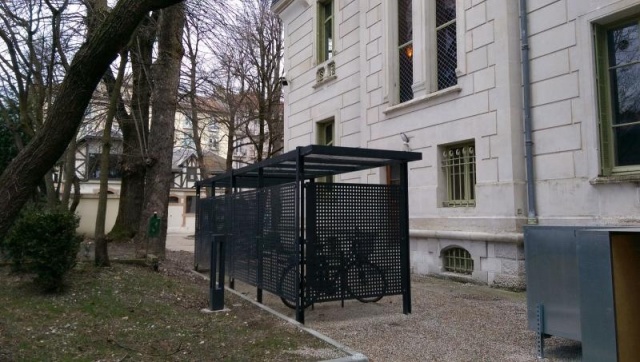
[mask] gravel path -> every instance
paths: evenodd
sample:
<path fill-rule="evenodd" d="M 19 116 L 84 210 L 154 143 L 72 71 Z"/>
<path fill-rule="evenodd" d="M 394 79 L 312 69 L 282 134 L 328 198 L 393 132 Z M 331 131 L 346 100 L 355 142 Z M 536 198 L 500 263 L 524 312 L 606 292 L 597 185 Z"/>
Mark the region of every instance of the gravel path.
<path fill-rule="evenodd" d="M 526 295 L 475 285 L 427 277 L 414 277 L 412 281 L 412 314 L 402 315 L 402 296 L 385 297 L 377 303 L 365 304 L 349 300 L 342 309 L 340 302 L 317 304 L 314 309 L 305 311 L 306 326 L 316 330 L 351 348 L 368 356 L 372 361 L 538 361 L 535 352 L 535 334 L 526 328 Z M 546 361 L 580 361 L 581 343 L 555 337 L 545 340 Z M 279 299 L 268 293 L 264 293 L 264 304 L 286 315 L 293 317 L 295 313 L 283 305 Z M 255 288 L 236 282 L 236 289 L 249 297 L 255 298 Z"/>
<path fill-rule="evenodd" d="M 527 329 L 526 304 L 526 295 L 482 286 L 429 277 L 412 276 L 412 314 L 402 315 L 402 296 L 385 297 L 377 303 L 362 304 L 356 301 L 346 301 L 343 309 L 340 302 L 321 303 L 305 311 L 306 326 L 318 331 L 356 351 L 363 353 L 373 362 L 438 361 L 581 361 L 581 343 L 555 337 L 545 340 L 545 360 L 536 359 L 535 333 Z M 283 305 L 280 299 L 265 291 L 263 300 L 264 304 L 285 315 L 295 318 L 294 312 Z M 189 252 L 169 252 L 167 257 L 177 262 L 176 267 L 191 268 L 193 264 L 193 254 Z M 236 280 L 236 290 L 255 300 L 256 289 Z"/>

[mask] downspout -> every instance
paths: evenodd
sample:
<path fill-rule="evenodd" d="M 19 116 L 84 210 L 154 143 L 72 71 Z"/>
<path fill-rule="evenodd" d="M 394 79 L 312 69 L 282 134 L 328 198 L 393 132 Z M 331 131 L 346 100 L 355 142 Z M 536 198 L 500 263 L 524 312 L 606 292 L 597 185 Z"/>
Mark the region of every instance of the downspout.
<path fill-rule="evenodd" d="M 527 224 L 538 224 L 538 219 L 536 209 L 536 198 L 533 159 L 532 122 L 531 109 L 531 91 L 530 68 L 528 37 L 527 4 L 527 0 L 520 0 L 520 15 L 521 37 L 522 78 L 523 84 L 523 104 L 524 126 L 525 148 L 526 173 L 528 205 L 528 213 Z"/>

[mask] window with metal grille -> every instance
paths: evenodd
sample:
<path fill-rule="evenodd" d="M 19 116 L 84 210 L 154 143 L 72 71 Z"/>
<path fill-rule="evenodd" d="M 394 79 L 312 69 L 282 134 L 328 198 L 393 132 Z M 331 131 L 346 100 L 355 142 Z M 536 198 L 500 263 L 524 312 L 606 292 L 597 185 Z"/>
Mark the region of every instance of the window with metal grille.
<path fill-rule="evenodd" d="M 475 206 L 475 194 L 476 172 L 474 142 L 445 147 L 442 153 L 442 168 L 447 185 L 447 193 L 446 198 L 442 204 L 446 207 L 464 207 Z"/>
<path fill-rule="evenodd" d="M 596 52 L 598 75 L 599 110 L 602 174 L 607 175 L 623 173 L 635 173 L 640 172 L 640 119 L 640 89 L 637 85 L 640 81 L 640 17 L 628 19 L 609 25 L 596 27 Z"/>
<path fill-rule="evenodd" d="M 398 61 L 399 79 L 398 77 L 399 99 L 400 103 L 413 99 L 414 96 L 412 87 L 413 81 L 413 44 L 412 21 L 412 0 L 398 0 L 398 52 L 399 56 Z"/>
<path fill-rule="evenodd" d="M 437 80 L 438 90 L 447 88 L 457 84 L 457 77 L 456 73 L 457 63 L 456 19 L 456 0 L 436 0 L 435 26 L 437 49 Z"/>
<path fill-rule="evenodd" d="M 454 247 L 446 250 L 442 253 L 443 265 L 444 271 L 456 273 L 461 274 L 466 274 L 471 275 L 474 269 L 474 263 L 472 258 L 469 252 L 462 248 L 458 247 Z"/>
<path fill-rule="evenodd" d="M 333 1 L 331 0 L 318 1 L 318 17 L 319 21 L 318 26 L 318 61 L 323 62 L 332 58 L 333 52 Z"/>

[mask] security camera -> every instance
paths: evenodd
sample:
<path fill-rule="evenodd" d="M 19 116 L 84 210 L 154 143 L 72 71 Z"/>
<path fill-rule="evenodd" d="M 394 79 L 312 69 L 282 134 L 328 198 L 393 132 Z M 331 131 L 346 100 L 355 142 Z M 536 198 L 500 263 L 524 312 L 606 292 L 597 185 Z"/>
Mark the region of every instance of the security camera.
<path fill-rule="evenodd" d="M 401 138 L 404 143 L 408 143 L 410 140 L 410 139 L 405 133 L 401 132 L 400 135 Z"/>
<path fill-rule="evenodd" d="M 411 138 L 413 138 L 412 136 L 408 136 L 404 133 L 402 132 L 401 131 L 400 136 L 403 142 L 403 146 L 405 151 L 411 151 L 411 148 L 409 144 Z"/>
<path fill-rule="evenodd" d="M 283 76 L 279 78 L 279 81 L 282 86 L 288 86 L 288 80 L 284 77 L 286 76 Z"/>

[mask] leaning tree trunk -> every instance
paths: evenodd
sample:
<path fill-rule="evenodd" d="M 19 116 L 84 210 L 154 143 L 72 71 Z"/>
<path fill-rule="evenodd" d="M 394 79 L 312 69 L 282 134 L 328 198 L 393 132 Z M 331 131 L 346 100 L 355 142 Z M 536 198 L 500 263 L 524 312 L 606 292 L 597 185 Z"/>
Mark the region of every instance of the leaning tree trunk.
<path fill-rule="evenodd" d="M 152 68 L 154 87 L 152 93 L 152 119 L 149 140 L 148 156 L 151 162 L 146 174 L 145 199 L 140 225 L 137 236 L 137 250 L 153 254 L 160 258 L 164 258 L 166 242 L 168 203 L 170 189 L 173 181 L 172 174 L 172 163 L 173 143 L 181 61 L 184 52 L 181 41 L 185 19 L 185 11 L 184 4 L 177 4 L 161 12 L 158 30 L 158 57 Z M 148 227 L 149 220 L 156 212 L 160 220 L 160 234 L 150 238 Z"/>
<path fill-rule="evenodd" d="M 47 172 L 63 154 L 70 141 L 75 135 L 94 91 L 103 74 L 119 53 L 126 45 L 137 25 L 148 12 L 180 2 L 182 0 L 120 0 L 113 10 L 92 36 L 90 36 L 77 52 L 69 69 L 58 89 L 56 100 L 48 111 L 45 123 L 24 150 L 15 157 L 0 177 L 0 240 L 4 237 L 34 188 Z"/>

